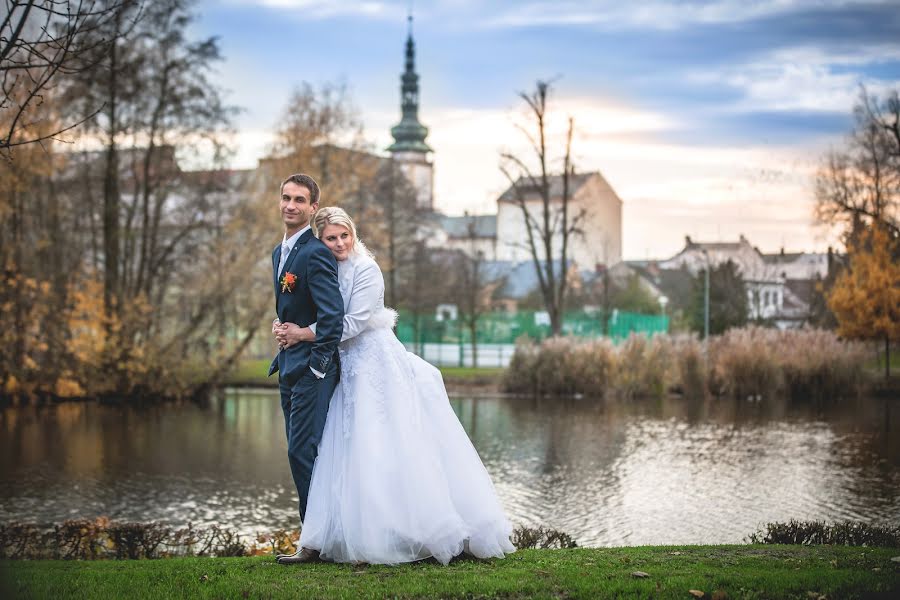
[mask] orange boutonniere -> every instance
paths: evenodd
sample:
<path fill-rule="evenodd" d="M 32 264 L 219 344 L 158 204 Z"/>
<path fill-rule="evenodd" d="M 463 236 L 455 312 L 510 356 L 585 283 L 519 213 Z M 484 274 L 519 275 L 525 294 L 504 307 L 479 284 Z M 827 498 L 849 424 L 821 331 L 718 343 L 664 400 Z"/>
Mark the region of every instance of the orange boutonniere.
<path fill-rule="evenodd" d="M 287 271 L 280 280 L 282 293 L 289 293 L 293 292 L 297 279 L 296 275 Z"/>

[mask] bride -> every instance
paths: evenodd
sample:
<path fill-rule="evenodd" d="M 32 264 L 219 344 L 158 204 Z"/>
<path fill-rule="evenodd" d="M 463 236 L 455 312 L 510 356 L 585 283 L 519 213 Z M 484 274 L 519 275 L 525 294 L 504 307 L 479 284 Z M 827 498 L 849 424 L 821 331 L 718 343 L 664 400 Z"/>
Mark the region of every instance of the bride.
<path fill-rule="evenodd" d="M 515 550 L 510 541 L 511 526 L 502 509 L 489 476 L 450 405 L 439 370 L 407 351 L 391 331 L 398 315 L 384 305 L 384 280 L 378 265 L 357 236 L 354 223 L 343 209 L 331 207 L 317 211 L 312 228 L 338 260 L 338 277 L 345 308 L 340 354 L 340 381 L 331 400 L 311 480 L 307 510 L 300 537 L 301 550 L 331 561 L 395 564 L 433 557 L 444 565 L 464 551 L 481 558 L 500 557 Z M 301 331 L 301 341 L 313 341 L 316 324 Z"/>

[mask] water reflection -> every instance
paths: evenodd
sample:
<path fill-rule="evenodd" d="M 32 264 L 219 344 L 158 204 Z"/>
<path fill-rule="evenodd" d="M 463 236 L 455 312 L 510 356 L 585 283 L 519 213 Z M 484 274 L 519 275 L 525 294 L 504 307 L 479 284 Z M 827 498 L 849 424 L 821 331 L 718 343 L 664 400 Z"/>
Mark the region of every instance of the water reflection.
<path fill-rule="evenodd" d="M 727 401 L 690 402 L 672 398 L 650 402 L 616 402 L 457 398 L 452 406 L 481 454 L 513 522 L 550 525 L 570 533 L 583 545 L 738 542 L 761 523 L 788 518 L 900 522 L 900 443 L 896 410 L 888 413 L 885 401 L 864 400 L 825 410 L 776 402 L 750 404 Z M 7 408 L 0 411 L 0 520 L 52 522 L 74 517 L 106 515 L 114 519 L 228 525 L 248 534 L 296 525 L 294 494 L 287 465 L 282 416 L 275 391 L 228 391 L 205 407 L 191 405 L 132 408 L 76 403 L 39 407 Z"/>

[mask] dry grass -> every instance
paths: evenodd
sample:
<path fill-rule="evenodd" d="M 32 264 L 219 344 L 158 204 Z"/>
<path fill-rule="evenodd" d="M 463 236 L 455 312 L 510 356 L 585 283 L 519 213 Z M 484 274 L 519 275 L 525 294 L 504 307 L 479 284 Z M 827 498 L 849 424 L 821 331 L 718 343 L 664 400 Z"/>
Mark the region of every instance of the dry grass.
<path fill-rule="evenodd" d="M 566 395 L 581 394 L 599 398 L 613 395 L 624 398 L 658 397 L 674 389 L 694 398 L 709 394 L 756 399 L 782 395 L 796 399 L 827 400 L 857 395 L 866 383 L 866 351 L 861 344 L 840 340 L 833 332 L 812 329 L 782 331 L 754 326 L 730 331 L 710 339 L 707 358 L 702 342 L 691 336 L 674 337 L 633 335 L 617 346 L 604 339 L 551 338 L 538 343 L 526 340 L 520 342 L 504 379 L 504 390 L 514 393 L 545 395 Z"/>

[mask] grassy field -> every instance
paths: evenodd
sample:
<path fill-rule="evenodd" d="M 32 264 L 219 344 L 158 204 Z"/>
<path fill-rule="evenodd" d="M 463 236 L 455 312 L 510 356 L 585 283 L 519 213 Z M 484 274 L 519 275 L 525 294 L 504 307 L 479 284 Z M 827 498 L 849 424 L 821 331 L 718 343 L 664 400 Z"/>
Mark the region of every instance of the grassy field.
<path fill-rule="evenodd" d="M 893 598 L 900 594 L 900 563 L 891 560 L 900 550 L 852 547 L 743 545 L 731 546 L 635 547 L 628 548 L 520 551 L 500 561 L 459 560 L 444 568 L 436 563 L 418 563 L 396 567 L 319 564 L 286 567 L 275 564 L 271 557 L 235 558 L 183 558 L 135 561 L 0 561 L 0 595 L 5 598 L 384 598 L 586 598 L 625 597 L 690 599 L 702 591 L 704 598 L 847 598 Z"/>
<path fill-rule="evenodd" d="M 243 360 L 238 366 L 229 376 L 226 381 L 227 384 L 271 386 L 277 387 L 278 383 L 277 376 L 267 377 L 268 370 L 272 360 L 264 359 L 261 360 Z"/>
<path fill-rule="evenodd" d="M 471 368 L 445 367 L 440 369 L 447 385 L 497 385 L 505 369 L 499 368 Z M 243 361 L 233 373 L 225 380 L 227 385 L 238 385 L 277 386 L 277 376 L 266 377 L 271 362 L 267 360 L 251 360 Z"/>
<path fill-rule="evenodd" d="M 880 354 L 877 359 L 872 359 L 869 363 L 869 367 L 877 376 L 883 376 L 885 368 L 885 358 L 883 354 Z M 896 375 L 900 374 L 900 349 L 892 349 L 890 360 L 890 371 L 892 375 Z"/>

